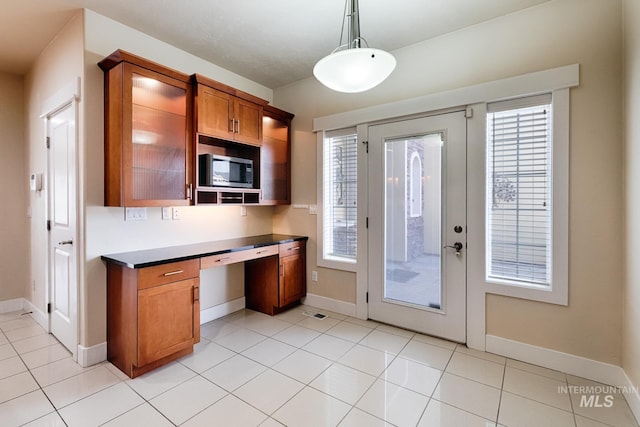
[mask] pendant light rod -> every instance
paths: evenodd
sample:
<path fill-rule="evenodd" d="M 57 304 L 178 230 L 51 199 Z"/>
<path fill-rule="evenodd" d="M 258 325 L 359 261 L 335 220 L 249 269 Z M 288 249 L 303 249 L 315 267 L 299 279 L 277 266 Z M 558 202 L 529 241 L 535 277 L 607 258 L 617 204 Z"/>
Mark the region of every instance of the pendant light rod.
<path fill-rule="evenodd" d="M 359 7 L 358 0 L 351 0 L 350 22 L 349 41 L 349 48 L 360 48 L 361 46 L 360 28 L 359 15 Z"/>

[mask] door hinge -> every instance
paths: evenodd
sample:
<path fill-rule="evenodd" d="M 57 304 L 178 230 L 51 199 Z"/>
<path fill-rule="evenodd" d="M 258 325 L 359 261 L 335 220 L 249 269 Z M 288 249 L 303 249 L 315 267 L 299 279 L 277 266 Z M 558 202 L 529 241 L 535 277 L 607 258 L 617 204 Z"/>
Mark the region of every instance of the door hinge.
<path fill-rule="evenodd" d="M 47 303 L 47 313 L 51 313 L 51 303 Z"/>
<path fill-rule="evenodd" d="M 48 135 L 46 138 L 46 148 L 49 149 L 50 147 L 50 138 Z"/>
<path fill-rule="evenodd" d="M 473 108 L 471 107 L 467 107 L 465 111 L 465 118 L 467 118 L 468 119 L 473 117 Z"/>
<path fill-rule="evenodd" d="M 48 231 L 52 230 L 51 229 L 51 220 L 47 220 L 46 223 L 47 232 Z"/>
<path fill-rule="evenodd" d="M 361 142 L 365 145 L 366 149 L 366 153 L 370 152 L 369 151 L 369 141 L 363 141 Z"/>
<path fill-rule="evenodd" d="M 366 292 L 366 303 L 370 302 L 369 301 L 369 294 L 370 293 Z"/>

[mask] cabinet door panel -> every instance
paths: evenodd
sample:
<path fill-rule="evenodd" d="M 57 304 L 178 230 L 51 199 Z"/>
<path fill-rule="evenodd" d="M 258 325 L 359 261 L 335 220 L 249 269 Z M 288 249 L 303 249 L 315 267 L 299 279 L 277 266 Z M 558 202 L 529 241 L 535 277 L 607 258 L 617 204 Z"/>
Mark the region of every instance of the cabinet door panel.
<path fill-rule="evenodd" d="M 184 349 L 192 346 L 194 341 L 194 292 L 198 285 L 198 279 L 191 279 L 145 289 L 138 291 L 138 349 L 137 366 L 142 366 Z"/>
<path fill-rule="evenodd" d="M 234 134 L 233 123 L 233 117 L 234 101 L 232 96 L 226 93 L 219 91 L 200 85 L 198 88 L 198 102 L 197 124 L 198 132 L 212 136 L 220 137 L 226 139 L 233 139 Z"/>
<path fill-rule="evenodd" d="M 235 140 L 255 145 L 260 145 L 262 142 L 262 107 L 256 104 L 239 99 L 236 99 L 235 106 L 236 134 Z"/>
<path fill-rule="evenodd" d="M 281 267 L 279 304 L 282 307 L 294 302 L 305 296 L 306 291 L 305 268 L 304 254 L 297 254 L 280 258 Z"/>

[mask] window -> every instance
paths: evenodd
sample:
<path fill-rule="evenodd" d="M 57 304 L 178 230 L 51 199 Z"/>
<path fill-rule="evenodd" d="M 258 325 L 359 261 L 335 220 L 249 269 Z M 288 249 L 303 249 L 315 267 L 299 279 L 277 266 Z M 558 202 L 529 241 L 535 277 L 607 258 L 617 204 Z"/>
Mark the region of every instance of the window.
<path fill-rule="evenodd" d="M 351 263 L 355 263 L 357 254 L 357 148 L 357 135 L 355 129 L 325 133 L 322 143 L 322 169 L 323 173 L 322 192 L 322 260 Z"/>
<path fill-rule="evenodd" d="M 553 274 L 553 195 L 554 187 L 552 170 L 553 160 L 552 98 L 550 94 L 490 104 L 487 107 L 486 257 L 486 269 L 487 281 L 533 287 L 551 287 Z"/>

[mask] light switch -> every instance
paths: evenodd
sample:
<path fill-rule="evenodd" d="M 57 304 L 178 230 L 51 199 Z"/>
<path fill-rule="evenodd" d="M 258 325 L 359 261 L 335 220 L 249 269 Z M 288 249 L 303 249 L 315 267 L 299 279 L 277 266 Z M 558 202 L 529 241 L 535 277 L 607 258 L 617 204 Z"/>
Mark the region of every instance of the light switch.
<path fill-rule="evenodd" d="M 172 208 L 170 207 L 162 207 L 162 220 L 171 220 L 172 218 Z"/>

